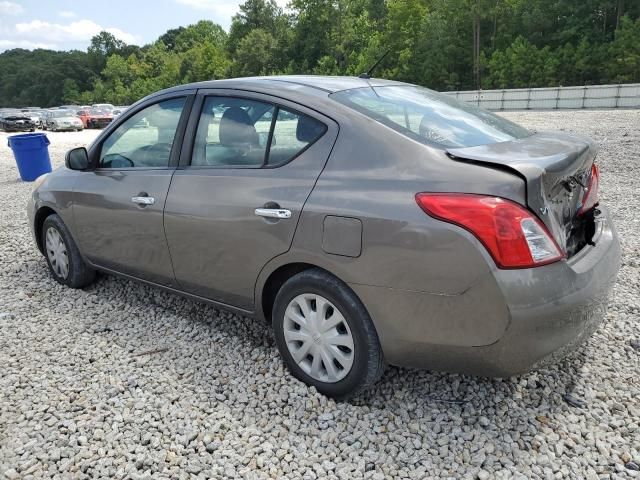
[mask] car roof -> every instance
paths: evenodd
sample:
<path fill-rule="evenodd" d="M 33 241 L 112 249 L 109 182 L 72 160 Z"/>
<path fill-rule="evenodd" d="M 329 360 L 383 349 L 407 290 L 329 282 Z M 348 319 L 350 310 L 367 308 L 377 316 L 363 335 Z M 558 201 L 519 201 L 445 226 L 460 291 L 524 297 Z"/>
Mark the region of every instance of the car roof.
<path fill-rule="evenodd" d="M 341 76 L 294 75 L 285 75 L 287 76 L 254 77 L 256 80 L 281 82 L 288 83 L 295 85 L 301 85 L 333 93 L 338 91 L 369 86 L 379 87 L 380 86 L 400 84 L 402 83 L 390 80 L 373 78 L 365 79 L 357 77 Z M 235 81 L 241 81 L 245 79 L 232 79 Z"/>
<path fill-rule="evenodd" d="M 339 91 L 370 86 L 377 87 L 391 85 L 408 85 L 402 82 L 376 78 L 366 79 L 357 77 L 341 76 L 295 75 L 282 75 L 279 76 L 247 77 L 206 81 L 182 85 L 170 88 L 156 93 L 167 93 L 180 90 L 197 88 L 201 89 L 212 88 L 229 88 L 250 89 L 254 88 L 263 91 L 273 90 L 278 91 L 301 91 L 301 87 L 311 94 L 310 89 L 328 94 Z"/>

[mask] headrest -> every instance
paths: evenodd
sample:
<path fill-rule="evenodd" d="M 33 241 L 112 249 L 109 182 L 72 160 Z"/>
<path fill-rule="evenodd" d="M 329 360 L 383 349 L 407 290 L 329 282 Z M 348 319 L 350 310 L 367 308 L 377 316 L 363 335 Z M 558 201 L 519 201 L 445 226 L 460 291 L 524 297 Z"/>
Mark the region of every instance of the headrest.
<path fill-rule="evenodd" d="M 258 137 L 255 129 L 247 112 L 243 109 L 239 107 L 230 107 L 224 113 L 221 118 L 219 128 L 219 140 L 222 145 L 253 144 L 258 144 Z"/>
<path fill-rule="evenodd" d="M 325 132 L 325 125 L 314 119 L 305 115 L 300 115 L 297 126 L 296 135 L 297 140 L 301 142 L 309 143 L 315 140 Z"/>

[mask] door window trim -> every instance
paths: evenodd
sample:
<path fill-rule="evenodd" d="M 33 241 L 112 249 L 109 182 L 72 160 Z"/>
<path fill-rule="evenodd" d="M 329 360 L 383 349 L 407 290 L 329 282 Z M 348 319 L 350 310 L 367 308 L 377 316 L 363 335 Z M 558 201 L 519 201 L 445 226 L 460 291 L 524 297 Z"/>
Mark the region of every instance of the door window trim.
<path fill-rule="evenodd" d="M 189 121 L 196 95 L 196 91 L 191 89 L 189 90 L 183 90 L 161 95 L 155 96 L 145 101 L 135 105 L 126 110 L 126 115 L 121 115 L 116 122 L 112 122 L 100 135 L 95 142 L 90 146 L 89 153 L 89 157 L 92 164 L 97 165 L 94 171 L 101 172 L 109 172 L 124 171 L 128 172 L 137 171 L 166 170 L 173 170 L 179 165 L 181 147 L 183 142 L 188 121 Z M 185 102 L 177 125 L 169 159 L 169 165 L 162 167 L 136 167 L 102 168 L 99 166 L 100 156 L 103 144 L 119 126 L 141 111 L 156 104 L 176 98 L 185 98 Z"/>
<path fill-rule="evenodd" d="M 264 93 L 245 90 L 235 90 L 227 88 L 216 89 L 212 88 L 198 90 L 192 107 L 189 122 L 185 131 L 178 169 L 197 170 L 201 169 L 214 170 L 262 170 L 279 168 L 288 165 L 325 136 L 329 130 L 328 122 L 315 115 L 302 111 L 298 108 L 290 106 L 295 103 Z M 209 97 L 229 97 L 271 104 L 274 108 L 274 114 L 271 124 L 265 154 L 262 165 L 191 165 L 197 132 L 205 101 Z M 293 156 L 285 162 L 269 166 L 268 161 L 273 134 L 278 114 L 281 108 L 291 113 L 310 117 L 324 125 L 324 132 L 313 141 L 301 149 Z"/>

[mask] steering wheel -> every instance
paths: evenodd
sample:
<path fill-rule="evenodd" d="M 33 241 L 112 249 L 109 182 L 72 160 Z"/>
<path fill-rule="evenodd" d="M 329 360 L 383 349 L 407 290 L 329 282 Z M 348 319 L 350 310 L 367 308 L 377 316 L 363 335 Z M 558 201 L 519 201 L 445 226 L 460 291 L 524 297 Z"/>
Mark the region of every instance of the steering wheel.
<path fill-rule="evenodd" d="M 136 158 L 140 158 L 139 163 L 146 166 L 168 166 L 172 146 L 168 143 L 156 143 L 158 144 L 147 145 L 136 150 Z"/>
<path fill-rule="evenodd" d="M 127 157 L 123 155 L 118 153 L 108 154 L 103 157 L 100 162 L 101 166 L 108 168 L 132 168 L 135 166 L 133 161 Z"/>

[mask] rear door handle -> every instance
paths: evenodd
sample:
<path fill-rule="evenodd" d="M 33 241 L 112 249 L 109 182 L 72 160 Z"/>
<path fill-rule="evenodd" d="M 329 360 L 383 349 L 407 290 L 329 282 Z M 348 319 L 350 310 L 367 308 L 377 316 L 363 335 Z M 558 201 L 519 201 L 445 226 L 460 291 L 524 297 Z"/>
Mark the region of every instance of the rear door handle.
<path fill-rule="evenodd" d="M 281 219 L 286 219 L 291 218 L 292 214 L 290 210 L 279 208 L 256 208 L 255 211 L 255 215 L 263 217 Z"/>
<path fill-rule="evenodd" d="M 148 205 L 152 205 L 156 202 L 154 197 L 146 196 L 135 196 L 131 198 L 131 201 L 136 204 L 145 206 Z"/>

